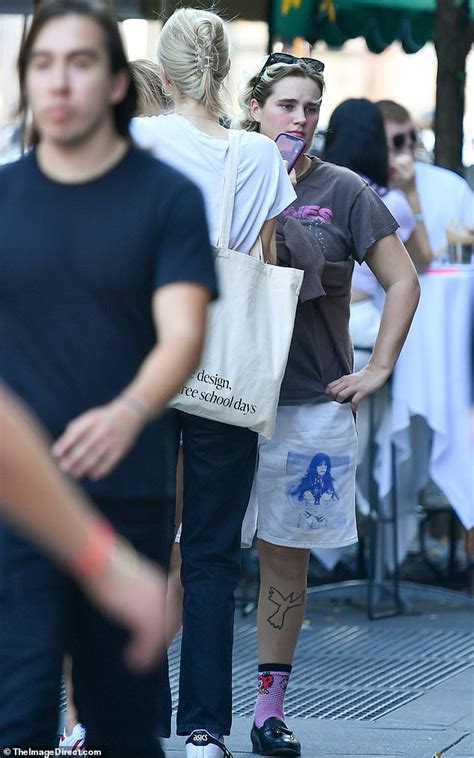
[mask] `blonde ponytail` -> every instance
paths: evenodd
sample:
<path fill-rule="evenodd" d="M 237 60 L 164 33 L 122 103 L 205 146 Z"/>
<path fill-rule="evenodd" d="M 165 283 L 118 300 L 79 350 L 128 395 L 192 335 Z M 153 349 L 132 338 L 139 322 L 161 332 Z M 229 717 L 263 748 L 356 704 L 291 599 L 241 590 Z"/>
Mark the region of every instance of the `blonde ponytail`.
<path fill-rule="evenodd" d="M 224 80 L 230 68 L 229 41 L 222 18 L 211 12 L 189 8 L 182 8 L 175 11 L 165 24 L 158 40 L 157 55 L 166 75 L 181 96 L 194 98 L 204 104 L 211 113 L 217 117 L 225 117 L 227 113 L 227 106 L 222 92 Z"/>

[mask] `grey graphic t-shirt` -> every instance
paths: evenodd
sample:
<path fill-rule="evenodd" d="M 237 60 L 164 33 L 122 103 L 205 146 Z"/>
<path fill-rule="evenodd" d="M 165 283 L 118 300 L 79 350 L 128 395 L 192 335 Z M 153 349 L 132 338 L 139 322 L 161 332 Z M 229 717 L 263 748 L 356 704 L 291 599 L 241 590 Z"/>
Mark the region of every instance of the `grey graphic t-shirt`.
<path fill-rule="evenodd" d="M 285 217 L 292 217 L 300 221 L 311 233 L 317 241 L 326 263 L 322 278 L 324 287 L 326 269 L 330 270 L 331 286 L 326 289 L 326 297 L 321 300 L 315 299 L 298 303 L 293 337 L 287 367 L 280 392 L 280 405 L 297 405 L 330 401 L 324 390 L 328 383 L 341 377 L 347 370 L 335 345 L 349 344 L 348 328 L 351 278 L 343 265 L 338 275 L 337 262 L 362 262 L 369 248 L 378 240 L 397 230 L 398 224 L 377 194 L 354 172 L 314 158 L 312 166 L 298 181 L 296 187 L 297 199 L 283 213 L 279 220 L 280 228 Z M 333 306 L 338 315 L 337 319 L 328 318 L 329 306 Z M 334 276 L 340 276 L 340 282 L 334 281 Z M 333 297 L 335 302 L 322 302 Z"/>

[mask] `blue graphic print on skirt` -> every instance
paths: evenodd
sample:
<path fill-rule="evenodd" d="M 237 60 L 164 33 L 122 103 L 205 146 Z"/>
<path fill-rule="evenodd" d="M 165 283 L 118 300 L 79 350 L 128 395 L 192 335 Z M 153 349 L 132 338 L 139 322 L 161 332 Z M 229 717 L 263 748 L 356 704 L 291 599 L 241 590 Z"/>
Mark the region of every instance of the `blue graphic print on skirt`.
<path fill-rule="evenodd" d="M 340 501 L 337 491 L 337 471 L 346 473 L 350 461 L 348 456 L 340 455 L 331 457 L 325 453 L 321 452 L 316 453 L 310 460 L 308 466 L 308 456 L 300 453 L 289 451 L 287 459 L 287 491 L 288 497 L 293 506 L 290 524 L 299 528 L 310 529 L 326 529 L 330 524 L 333 528 L 341 517 L 340 508 L 334 506 Z"/>

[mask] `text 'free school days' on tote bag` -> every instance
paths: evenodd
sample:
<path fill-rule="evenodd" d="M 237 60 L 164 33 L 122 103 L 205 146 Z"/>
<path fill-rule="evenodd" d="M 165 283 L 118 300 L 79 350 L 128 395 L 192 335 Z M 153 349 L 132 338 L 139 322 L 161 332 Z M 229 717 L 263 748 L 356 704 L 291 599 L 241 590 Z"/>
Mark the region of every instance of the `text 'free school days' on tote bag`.
<path fill-rule="evenodd" d="M 229 242 L 236 185 L 240 132 L 230 129 L 228 152 L 223 186 L 220 228 L 215 260 L 219 289 L 219 298 L 209 306 L 205 345 L 199 367 L 170 403 L 171 407 L 202 417 L 224 423 L 249 428 L 269 438 L 273 432 L 281 384 L 287 362 L 298 298 L 303 278 L 303 271 L 286 267 L 279 267 L 264 263 L 259 239 L 249 255 L 240 253 L 229 248 Z M 258 246 L 258 257 L 253 256 Z"/>

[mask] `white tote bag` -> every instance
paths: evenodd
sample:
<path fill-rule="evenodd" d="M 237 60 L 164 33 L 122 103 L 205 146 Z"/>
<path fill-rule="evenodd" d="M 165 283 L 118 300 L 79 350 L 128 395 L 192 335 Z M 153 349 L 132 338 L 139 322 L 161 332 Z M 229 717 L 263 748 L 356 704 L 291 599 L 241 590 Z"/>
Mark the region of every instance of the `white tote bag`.
<path fill-rule="evenodd" d="M 229 243 L 235 194 L 240 132 L 230 129 L 228 153 L 223 187 L 220 229 L 215 261 L 219 288 L 219 298 L 209 306 L 206 338 L 200 366 L 171 401 L 170 406 L 194 415 L 224 423 L 249 428 L 270 439 L 273 431 L 281 384 L 286 366 L 293 329 L 297 302 L 303 279 L 303 271 L 291 268 L 274 266 L 264 263 L 259 238 L 249 255 L 229 249 Z M 257 257 L 253 257 L 258 246 Z"/>

